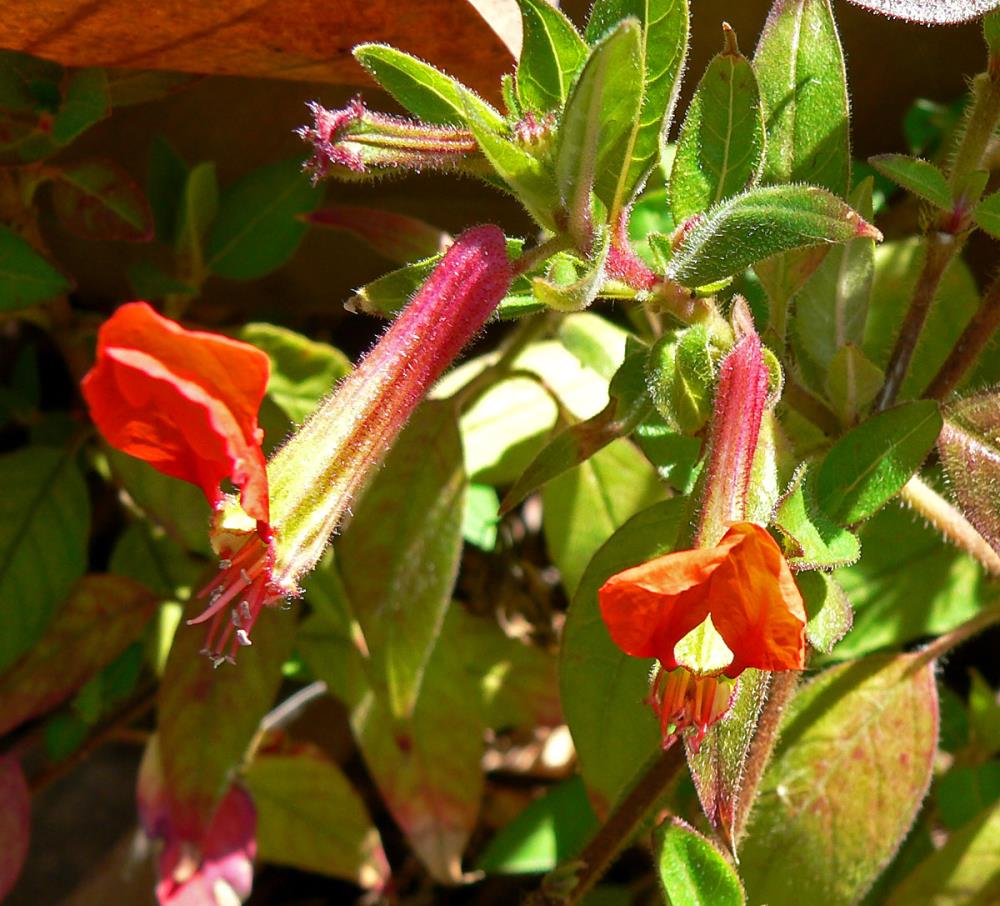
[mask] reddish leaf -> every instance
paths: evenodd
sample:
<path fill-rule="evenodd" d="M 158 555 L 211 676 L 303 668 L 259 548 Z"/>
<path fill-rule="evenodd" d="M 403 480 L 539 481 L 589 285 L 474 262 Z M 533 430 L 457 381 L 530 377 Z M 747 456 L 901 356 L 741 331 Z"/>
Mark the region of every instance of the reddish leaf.
<path fill-rule="evenodd" d="M 153 221 L 150 206 L 138 184 L 119 165 L 106 161 L 91 161 L 54 168 L 53 202 L 57 216 L 68 229 L 84 239 L 132 241 L 138 242 L 151 240 L 153 234 Z"/>
<path fill-rule="evenodd" d="M 397 46 L 432 62 L 478 89 L 495 93 L 500 74 L 510 69 L 511 57 L 499 35 L 512 19 L 496 0 L 477 0 L 475 5 L 449 0 L 430 0 L 412 5 L 383 0 L 356 3 L 315 0 L 236 0 L 230 3 L 201 3 L 188 6 L 181 16 L 172 0 L 149 0 L 138 16 L 131 0 L 36 0 L 5 9 L 0 21 L 0 47 L 22 50 L 72 66 L 101 66 L 288 78 L 297 80 L 357 84 L 364 76 L 349 52 L 352 45 L 363 40 L 376 40 Z"/>
<path fill-rule="evenodd" d="M 13 887 L 21 871 L 27 855 L 30 830 L 30 794 L 20 764 L 13 757 L 0 758 L 0 902 L 4 899 Z"/>
<path fill-rule="evenodd" d="M 302 215 L 302 219 L 314 225 L 342 230 L 356 236 L 382 255 L 395 263 L 405 264 L 441 253 L 450 241 L 449 234 L 419 219 L 390 211 L 344 205 L 337 205 Z"/>
<path fill-rule="evenodd" d="M 155 597 L 141 585 L 125 577 L 106 575 L 88 575 L 79 580 L 43 636 L 0 680 L 0 735 L 22 722 L 47 711 L 68 697 L 89 679 L 117 657 L 139 634 L 151 616 L 155 605 Z"/>
<path fill-rule="evenodd" d="M 296 627 L 294 615 L 265 608 L 255 630 L 253 646 L 242 650 L 237 664 L 214 669 L 211 660 L 199 653 L 205 640 L 202 628 L 180 625 L 166 665 L 159 695 L 159 731 L 162 768 L 171 820 L 179 836 L 196 840 L 209 822 L 227 786 L 230 774 L 242 760 L 261 718 L 270 707 L 282 679 L 281 667 L 290 653 Z M 201 608 L 196 604 L 185 615 L 191 618 Z"/>

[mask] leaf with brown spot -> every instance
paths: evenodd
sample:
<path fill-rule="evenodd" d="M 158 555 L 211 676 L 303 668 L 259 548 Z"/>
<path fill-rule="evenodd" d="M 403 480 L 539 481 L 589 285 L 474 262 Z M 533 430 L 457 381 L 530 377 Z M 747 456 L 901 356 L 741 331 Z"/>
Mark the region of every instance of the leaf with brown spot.
<path fill-rule="evenodd" d="M 150 206 L 138 184 L 119 165 L 106 161 L 87 161 L 54 169 L 53 202 L 56 214 L 65 227 L 82 238 L 87 239 L 141 242 L 150 240 L 153 235 L 153 221 Z"/>

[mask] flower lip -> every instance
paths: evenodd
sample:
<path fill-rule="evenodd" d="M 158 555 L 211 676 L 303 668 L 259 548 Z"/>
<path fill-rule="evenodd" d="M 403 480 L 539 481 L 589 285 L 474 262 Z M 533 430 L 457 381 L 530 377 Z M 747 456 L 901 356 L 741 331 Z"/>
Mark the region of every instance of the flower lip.
<path fill-rule="evenodd" d="M 778 545 L 763 527 L 746 522 L 732 524 L 716 547 L 670 553 L 612 576 L 598 592 L 602 615 L 613 641 L 627 654 L 638 657 L 656 657 L 667 671 L 679 667 L 675 650 L 678 643 L 708 618 L 733 654 L 733 660 L 721 673 L 733 679 L 748 667 L 772 671 L 804 668 L 804 632 L 806 619 L 803 601 Z M 697 665 L 685 664 L 687 668 L 697 670 Z"/>
<path fill-rule="evenodd" d="M 249 344 L 211 333 L 188 330 L 159 315 L 144 301 L 122 305 L 99 330 L 96 362 L 80 385 L 95 425 L 112 446 L 149 463 L 163 473 L 198 485 L 215 509 L 223 502 L 222 481 L 229 478 L 240 490 L 243 509 L 265 527 L 269 519 L 268 485 L 257 414 L 268 384 L 269 362 L 267 355 Z"/>

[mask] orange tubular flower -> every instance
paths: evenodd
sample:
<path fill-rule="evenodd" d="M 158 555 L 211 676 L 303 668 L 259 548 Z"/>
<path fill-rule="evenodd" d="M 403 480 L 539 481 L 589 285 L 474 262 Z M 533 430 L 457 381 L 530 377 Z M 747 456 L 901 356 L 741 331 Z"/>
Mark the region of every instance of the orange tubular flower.
<path fill-rule="evenodd" d="M 667 745 L 688 725 L 696 729 L 695 745 L 703 737 L 707 727 L 727 711 L 733 680 L 747 668 L 775 671 L 803 668 L 805 615 L 802 599 L 778 545 L 763 527 L 743 522 L 732 525 L 717 546 L 671 553 L 612 576 L 599 591 L 600 610 L 613 641 L 629 656 L 658 659 L 660 668 L 651 696 Z"/>

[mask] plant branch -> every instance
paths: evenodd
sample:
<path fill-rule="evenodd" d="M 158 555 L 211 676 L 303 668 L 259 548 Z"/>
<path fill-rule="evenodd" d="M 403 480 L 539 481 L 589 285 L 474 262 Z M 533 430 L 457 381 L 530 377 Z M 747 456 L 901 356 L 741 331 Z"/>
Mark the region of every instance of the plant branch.
<path fill-rule="evenodd" d="M 992 575 L 1000 575 L 1000 556 L 958 509 L 916 476 L 909 480 L 901 492 L 901 498 L 931 523 L 947 539 L 974 558 Z"/>
<path fill-rule="evenodd" d="M 885 370 L 885 381 L 875 403 L 875 411 L 880 412 L 894 403 L 906 376 L 908 368 L 945 269 L 964 243 L 964 237 L 940 231 L 936 231 L 928 235 L 926 245 L 926 257 L 911 301 Z"/>
<path fill-rule="evenodd" d="M 572 244 L 568 236 L 560 234 L 550 237 L 532 248 L 526 251 L 518 258 L 512 262 L 512 269 L 515 276 L 520 276 L 557 253 L 570 248 Z"/>
<path fill-rule="evenodd" d="M 978 359 L 980 355 L 1000 325 L 1000 274 L 990 284 L 983 296 L 980 306 L 925 392 L 926 397 L 941 400 L 948 396 L 958 385 Z"/>
<path fill-rule="evenodd" d="M 610 866 L 620 851 L 632 838 L 666 789 L 673 781 L 684 764 L 683 746 L 674 745 L 661 753 L 586 845 L 573 865 L 580 865 L 567 892 L 558 888 L 558 883 L 547 883 L 560 876 L 560 868 L 547 877 L 540 891 L 528 902 L 538 906 L 577 906 Z"/>
<path fill-rule="evenodd" d="M 941 636 L 921 650 L 921 658 L 924 662 L 937 659 L 975 635 L 992 626 L 1000 623 L 1000 604 L 993 604 L 969 620 Z"/>

